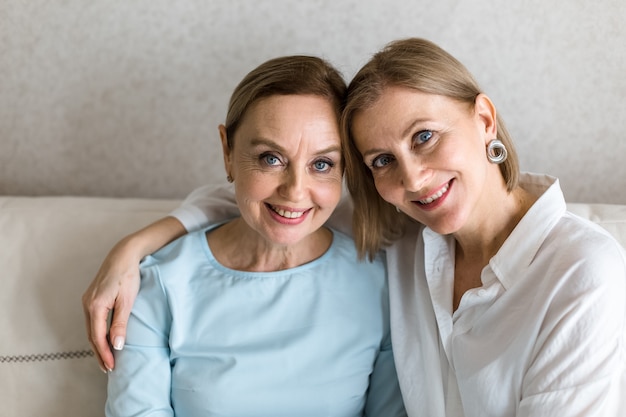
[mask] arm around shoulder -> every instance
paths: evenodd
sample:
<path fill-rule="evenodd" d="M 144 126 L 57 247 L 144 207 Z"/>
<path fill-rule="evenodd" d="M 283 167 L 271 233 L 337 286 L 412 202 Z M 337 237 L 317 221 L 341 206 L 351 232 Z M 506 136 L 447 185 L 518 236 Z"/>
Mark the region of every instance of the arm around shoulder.
<path fill-rule="evenodd" d="M 234 188 L 231 184 L 226 185 L 214 184 L 209 184 L 198 188 L 191 192 L 179 207 L 169 214 L 178 219 L 188 232 L 198 230 L 212 223 L 230 219 L 239 215 L 239 211 L 236 202 Z"/>

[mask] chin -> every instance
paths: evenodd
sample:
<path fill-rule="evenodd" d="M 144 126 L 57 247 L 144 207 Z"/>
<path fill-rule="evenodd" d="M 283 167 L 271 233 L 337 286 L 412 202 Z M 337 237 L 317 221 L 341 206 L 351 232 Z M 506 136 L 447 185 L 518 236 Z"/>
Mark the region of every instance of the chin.
<path fill-rule="evenodd" d="M 451 219 L 448 217 L 439 222 L 421 222 L 425 225 L 437 233 L 443 235 L 448 235 L 453 234 L 459 231 L 463 227 L 463 222 L 458 218 Z"/>
<path fill-rule="evenodd" d="M 292 231 L 291 232 L 279 231 L 269 231 L 268 233 L 264 234 L 265 238 L 273 245 L 278 246 L 288 246 L 295 245 L 304 240 L 311 233 L 300 233 Z"/>

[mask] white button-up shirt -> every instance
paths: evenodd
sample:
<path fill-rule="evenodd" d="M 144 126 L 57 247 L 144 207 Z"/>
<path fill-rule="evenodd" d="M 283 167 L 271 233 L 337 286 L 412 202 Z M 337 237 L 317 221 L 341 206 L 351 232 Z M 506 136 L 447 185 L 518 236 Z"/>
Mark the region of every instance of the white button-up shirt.
<path fill-rule="evenodd" d="M 392 340 L 400 382 L 406 407 L 411 416 L 473 417 L 498 416 L 619 416 L 618 402 L 626 400 L 625 370 L 626 274 L 626 258 L 623 248 L 599 226 L 566 212 L 566 206 L 557 180 L 549 177 L 523 174 L 522 187 L 540 197 L 523 218 L 481 274 L 482 286 L 465 292 L 457 311 L 452 312 L 455 240 L 418 225 L 387 250 L 392 314 Z M 621 413 L 626 413 L 626 403 L 622 403 Z"/>

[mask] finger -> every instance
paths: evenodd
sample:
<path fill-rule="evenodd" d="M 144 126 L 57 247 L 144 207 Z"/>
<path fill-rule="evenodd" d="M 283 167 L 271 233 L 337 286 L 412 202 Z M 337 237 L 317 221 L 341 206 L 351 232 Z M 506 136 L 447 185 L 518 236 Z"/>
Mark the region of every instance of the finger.
<path fill-rule="evenodd" d="M 101 370 L 105 373 L 107 372 L 107 368 L 102 358 L 98 352 L 96 347 L 92 341 L 91 320 L 91 315 L 88 308 L 87 293 L 85 293 L 82 300 L 85 323 L 88 340 L 95 357 Z"/>
<path fill-rule="evenodd" d="M 105 369 L 111 371 L 114 367 L 114 358 L 107 339 L 107 322 L 109 313 L 113 302 L 103 304 L 93 299 L 86 308 L 89 319 L 88 328 L 89 326 L 89 339 L 98 360 L 103 365 Z"/>

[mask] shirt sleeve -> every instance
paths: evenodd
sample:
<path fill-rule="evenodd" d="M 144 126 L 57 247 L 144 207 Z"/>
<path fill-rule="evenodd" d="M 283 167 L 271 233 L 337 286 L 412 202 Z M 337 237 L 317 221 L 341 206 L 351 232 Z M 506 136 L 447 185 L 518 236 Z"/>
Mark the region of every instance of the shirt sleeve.
<path fill-rule="evenodd" d="M 236 217 L 240 214 L 237 207 L 233 184 L 209 184 L 193 190 L 179 206 L 169 214 L 180 221 L 188 232 L 199 230 L 209 225 Z M 328 221 L 327 225 L 353 237 L 352 228 L 352 203 L 348 194 L 344 190 L 340 202 Z"/>
<path fill-rule="evenodd" d="M 407 415 L 402 398 L 393 357 L 390 335 L 387 336 L 376 359 L 370 381 L 365 408 L 365 417 L 405 417 Z"/>
<path fill-rule="evenodd" d="M 171 386 L 171 370 L 168 343 L 171 320 L 166 298 L 158 276 L 158 270 L 155 266 L 141 269 L 141 287 L 128 322 L 125 349 L 115 352 L 116 367 L 108 376 L 108 394 L 105 408 L 106 416 L 133 416 L 170 417 L 174 416 L 170 398 Z"/>
<path fill-rule="evenodd" d="M 226 185 L 220 184 L 209 184 L 198 188 L 191 192 L 180 205 L 169 214 L 178 219 L 183 225 L 188 232 L 199 230 L 204 227 L 210 224 L 230 219 L 239 215 L 239 211 L 237 207 L 234 192 L 234 187 L 230 184 Z"/>
<path fill-rule="evenodd" d="M 569 265 L 571 278 L 565 282 L 546 312 L 543 327 L 535 344 L 533 358 L 524 380 L 522 397 L 516 417 L 534 416 L 619 416 L 626 410 L 626 397 L 624 393 L 626 350 L 624 345 L 626 320 L 626 262 L 623 250 L 615 243 L 595 244 L 595 249 L 590 250 L 574 265 Z"/>

